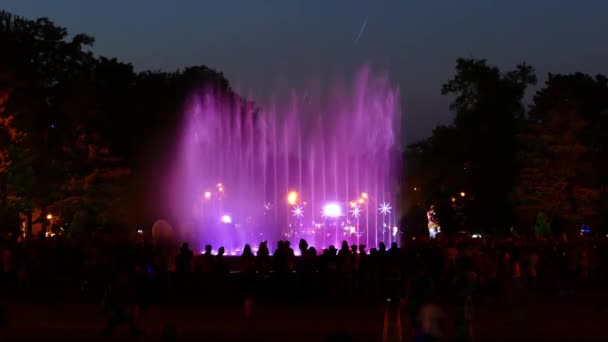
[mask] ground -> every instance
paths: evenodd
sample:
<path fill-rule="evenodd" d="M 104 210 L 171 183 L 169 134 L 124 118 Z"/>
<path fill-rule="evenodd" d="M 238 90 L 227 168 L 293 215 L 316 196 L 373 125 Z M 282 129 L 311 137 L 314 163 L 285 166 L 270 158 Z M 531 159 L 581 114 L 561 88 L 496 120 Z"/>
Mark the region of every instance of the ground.
<path fill-rule="evenodd" d="M 330 304 L 281 304 L 259 303 L 255 307 L 253 320 L 250 324 L 244 319 L 243 306 L 237 303 L 227 304 L 178 304 L 150 307 L 143 322 L 144 337 L 132 338 L 127 329 L 118 330 L 111 339 L 102 337 L 103 319 L 100 306 L 94 304 L 56 303 L 37 304 L 14 300 L 5 302 L 8 314 L 9 323 L 2 333 L 1 341 L 20 340 L 53 340 L 121 341 L 126 340 L 159 341 L 164 327 L 169 323 L 175 324 L 177 340 L 224 341 L 254 340 L 275 341 L 327 341 L 330 336 L 349 335 L 356 341 L 381 341 L 384 316 L 384 303 L 369 303 L 357 305 L 352 303 Z M 539 340 L 561 341 L 608 340 L 608 330 L 603 326 L 604 318 L 608 317 L 608 296 L 594 292 L 580 293 L 571 296 L 549 295 L 530 295 L 516 300 L 496 302 L 481 299 L 476 305 L 474 319 L 474 333 L 477 341 L 518 340 L 522 341 Z"/>

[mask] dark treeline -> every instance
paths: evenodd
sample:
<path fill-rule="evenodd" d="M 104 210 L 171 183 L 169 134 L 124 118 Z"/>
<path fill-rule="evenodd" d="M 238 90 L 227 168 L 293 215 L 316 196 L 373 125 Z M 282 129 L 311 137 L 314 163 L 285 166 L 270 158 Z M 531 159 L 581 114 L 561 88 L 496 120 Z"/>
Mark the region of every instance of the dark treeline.
<path fill-rule="evenodd" d="M 3 230 L 18 230 L 20 218 L 26 218 L 28 232 L 37 221 L 47 230 L 47 213 L 53 213 L 61 221 L 53 220 L 53 225 L 67 227 L 74 231 L 111 226 L 115 227 L 150 221 L 157 218 L 162 191 L 147 180 L 154 179 L 167 170 L 164 166 L 171 164 L 170 142 L 174 141 L 182 109 L 191 91 L 197 87 L 210 87 L 223 96 L 237 97 L 222 74 L 205 66 L 194 66 L 173 72 L 149 71 L 135 72 L 132 65 L 90 53 L 95 38 L 83 34 L 69 35 L 67 30 L 44 18 L 30 20 L 0 11 L 0 149 L 0 207 Z"/>
<path fill-rule="evenodd" d="M 456 74 L 442 87 L 442 93 L 452 98 L 451 109 L 456 113 L 452 124 L 435 128 L 431 137 L 408 147 L 405 159 L 406 181 L 402 190 L 408 211 L 405 223 L 415 231 L 420 227 L 427 209 L 432 206 L 444 231 L 455 232 L 462 230 L 502 234 L 510 233 L 512 227 L 516 234 L 543 235 L 562 233 L 578 233 L 582 230 L 598 233 L 606 231 L 607 186 L 608 138 L 604 130 L 608 122 L 608 79 L 601 75 L 593 76 L 581 73 L 567 74 L 549 74 L 545 83 L 536 93 L 528 109 L 522 102 L 527 89 L 536 84 L 536 74 L 531 66 L 522 63 L 506 73 L 482 60 L 458 59 L 456 66 Z"/>
<path fill-rule="evenodd" d="M 194 88 L 204 86 L 245 103 L 232 89 L 222 74 L 205 66 L 194 66 L 172 72 L 151 71 L 135 72 L 133 65 L 90 53 L 94 38 L 84 34 L 69 35 L 67 30 L 45 18 L 30 20 L 0 10 L 0 226 L 4 230 L 31 229 L 35 223 L 69 228 L 73 232 L 103 227 L 122 227 L 159 218 L 159 202 L 163 195 L 154 182 L 167 168 L 183 107 Z M 514 226 L 518 232 L 544 234 L 578 231 L 584 224 L 598 232 L 607 225 L 602 214 L 608 206 L 606 190 L 608 136 L 603 131 L 608 119 L 608 78 L 583 74 L 552 74 L 538 91 L 529 107 L 523 104 L 524 95 L 536 82 L 535 70 L 525 63 L 506 73 L 480 59 L 458 59 L 454 76 L 443 86 L 442 93 L 453 98 L 451 108 L 456 115 L 452 124 L 435 128 L 431 137 L 408 147 L 404 157 L 405 175 L 401 193 L 406 214 L 404 226 L 406 232 L 426 232 L 426 212 L 432 205 L 445 232 L 456 232 L 460 230 L 504 233 Z M 57 215 L 61 222 L 45 220 L 48 212 Z M 23 218 L 28 224 L 20 228 Z"/>

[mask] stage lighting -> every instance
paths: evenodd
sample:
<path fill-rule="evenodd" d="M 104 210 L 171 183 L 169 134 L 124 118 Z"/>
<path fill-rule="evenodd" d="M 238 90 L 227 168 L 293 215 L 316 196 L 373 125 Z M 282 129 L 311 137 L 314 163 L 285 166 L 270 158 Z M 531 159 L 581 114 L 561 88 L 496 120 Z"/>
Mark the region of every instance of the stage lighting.
<path fill-rule="evenodd" d="M 228 215 L 223 215 L 222 217 L 221 215 L 220 221 L 223 223 L 228 224 L 232 223 L 232 220 L 230 216 Z"/>
<path fill-rule="evenodd" d="M 323 214 L 325 217 L 334 218 L 342 216 L 342 209 L 339 204 L 335 203 L 329 203 L 324 206 L 323 210 Z"/>

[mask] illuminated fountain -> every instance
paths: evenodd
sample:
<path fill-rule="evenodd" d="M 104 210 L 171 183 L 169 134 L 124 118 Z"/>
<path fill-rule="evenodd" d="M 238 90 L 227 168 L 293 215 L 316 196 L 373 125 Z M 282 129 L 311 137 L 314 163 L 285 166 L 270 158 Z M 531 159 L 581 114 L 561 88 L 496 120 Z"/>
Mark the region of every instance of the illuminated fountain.
<path fill-rule="evenodd" d="M 200 89 L 194 93 L 187 107 L 179 149 L 168 186 L 168 200 L 174 216 L 182 226 L 189 227 L 197 243 L 240 247 L 245 243 L 256 244 L 264 239 L 273 243 L 279 239 L 289 239 L 293 243 L 302 237 L 318 248 L 338 243 L 345 239 L 352 243 L 362 243 L 374 248 L 381 241 L 398 241 L 392 230 L 398 218 L 395 210 L 399 152 L 400 102 L 398 88 L 390 84 L 387 75 L 374 75 L 369 67 L 363 67 L 348 87 L 336 86 L 330 92 L 312 91 L 291 91 L 287 94 L 279 94 L 267 106 L 256 108 L 246 101 L 218 95 L 213 89 Z"/>

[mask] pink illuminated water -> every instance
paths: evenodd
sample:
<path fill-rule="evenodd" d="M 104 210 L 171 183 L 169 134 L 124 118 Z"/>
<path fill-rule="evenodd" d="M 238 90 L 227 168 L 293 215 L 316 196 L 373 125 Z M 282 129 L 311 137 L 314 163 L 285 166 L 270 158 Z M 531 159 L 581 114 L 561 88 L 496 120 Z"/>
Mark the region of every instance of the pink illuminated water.
<path fill-rule="evenodd" d="M 383 203 L 396 207 L 396 197 L 399 151 L 400 103 L 398 87 L 391 85 L 387 76 L 376 74 L 368 67 L 362 67 L 350 85 L 333 87 L 331 91 L 292 90 L 278 96 L 267 105 L 255 108 L 247 102 L 227 98 L 207 89 L 201 89 L 194 93 L 185 115 L 177 161 L 172 169 L 170 205 L 181 231 L 199 246 L 209 243 L 216 248 L 221 245 L 233 249 L 246 243 L 255 245 L 265 239 L 273 243 L 279 239 L 291 241 L 295 247 L 301 237 L 318 248 L 348 240 L 350 244 L 366 244 L 370 249 L 382 241 L 389 242 L 398 240 L 393 230 L 398 212 L 383 213 L 378 210 Z M 324 206 L 329 203 L 341 206 L 341 217 L 323 217 Z M 289 192 L 296 192 L 295 202 L 288 203 Z M 353 214 L 352 201 L 357 201 L 357 215 Z M 367 197 L 358 204 L 363 192 Z"/>

